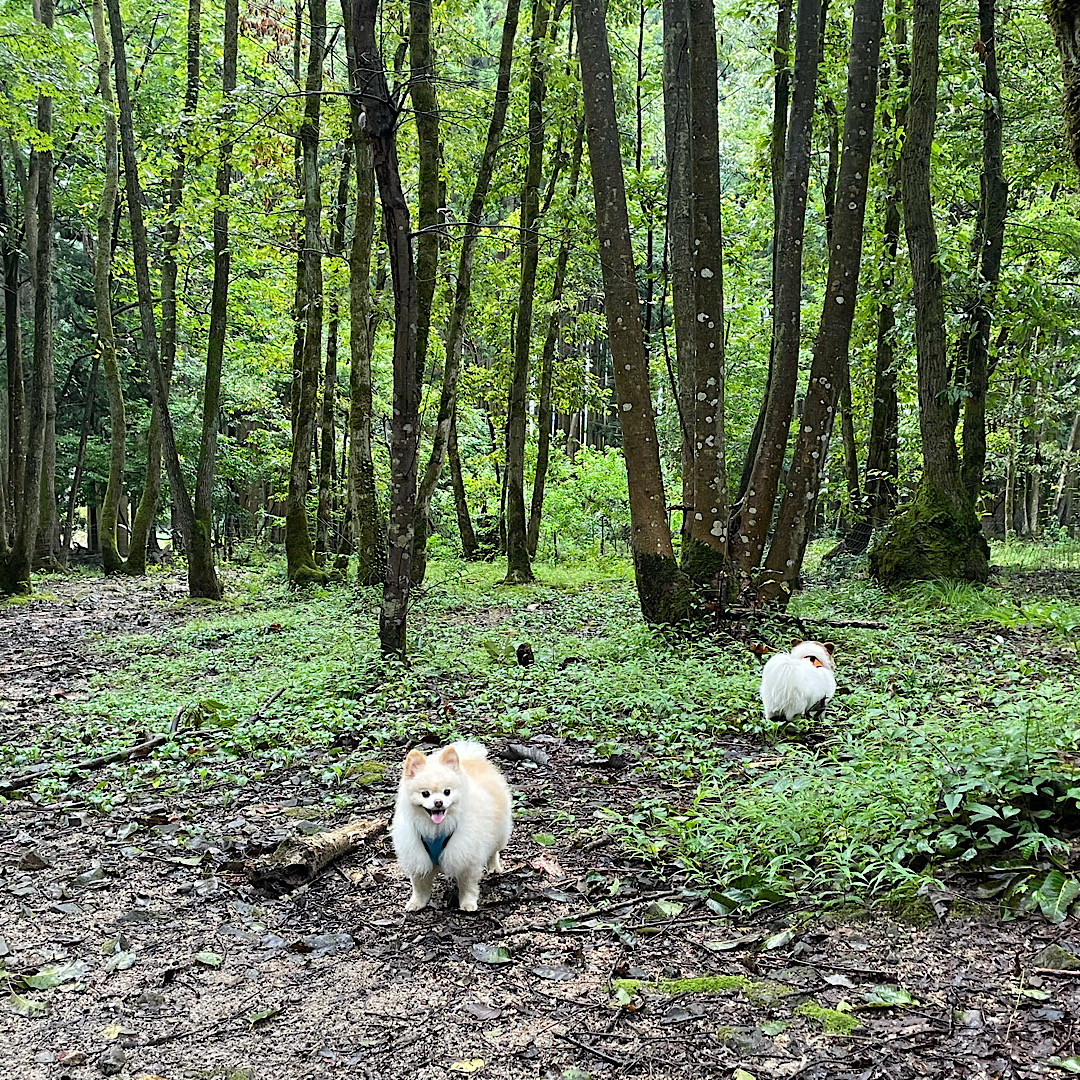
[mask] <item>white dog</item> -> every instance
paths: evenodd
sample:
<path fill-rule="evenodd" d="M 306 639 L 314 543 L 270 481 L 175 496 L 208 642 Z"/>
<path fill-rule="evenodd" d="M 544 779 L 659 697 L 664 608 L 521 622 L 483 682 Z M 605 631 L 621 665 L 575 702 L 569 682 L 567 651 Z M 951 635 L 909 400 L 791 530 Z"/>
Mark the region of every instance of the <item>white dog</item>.
<path fill-rule="evenodd" d="M 790 652 L 773 654 L 762 670 L 760 693 L 766 720 L 784 719 L 789 721 L 803 713 L 815 717 L 821 715 L 828 701 L 836 692 L 835 667 L 833 658 L 834 646 L 832 642 L 801 641 L 795 638 Z"/>
<path fill-rule="evenodd" d="M 511 797 L 509 787 L 499 770 L 487 760 L 486 747 L 474 742 L 457 742 L 428 756 L 414 749 L 405 757 L 392 826 L 392 838 L 400 870 L 411 879 L 412 893 L 405 910 L 419 910 L 428 905 L 437 871 L 456 880 L 461 911 L 476 911 L 480 880 L 486 869 L 501 874 L 500 852 L 508 843 L 512 828 Z"/>

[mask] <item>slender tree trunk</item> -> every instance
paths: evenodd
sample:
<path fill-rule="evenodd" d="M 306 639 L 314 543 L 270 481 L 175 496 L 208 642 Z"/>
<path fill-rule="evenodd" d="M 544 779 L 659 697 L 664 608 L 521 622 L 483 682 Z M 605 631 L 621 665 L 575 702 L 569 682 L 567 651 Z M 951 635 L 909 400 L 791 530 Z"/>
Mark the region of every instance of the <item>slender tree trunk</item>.
<path fill-rule="evenodd" d="M 439 408 L 430 456 L 418 489 L 414 526 L 413 555 L 413 580 L 417 585 L 423 581 L 426 571 L 426 549 L 429 507 L 446 457 L 451 422 L 456 410 L 463 337 L 470 295 L 473 264 L 487 198 L 505 125 L 514 43 L 519 18 L 520 0 L 508 0 L 503 26 L 495 94 L 485 147 L 478 166 L 458 261 L 455 290 L 446 333 L 445 358 Z M 458 505 L 459 524 L 463 504 Z M 466 505 L 463 513 L 469 518 Z"/>
<path fill-rule="evenodd" d="M 322 354 L 323 291 L 320 226 L 321 222 L 321 197 L 318 159 L 326 25 L 326 0 L 310 0 L 310 34 L 305 96 L 304 119 L 300 129 L 304 207 L 303 275 L 305 306 L 303 317 L 303 348 L 299 376 L 299 393 L 293 392 L 296 408 L 293 443 L 286 508 L 286 551 L 289 581 L 296 585 L 325 580 L 325 573 L 316 565 L 306 508 L 317 419 L 317 400 Z"/>
<path fill-rule="evenodd" d="M 983 45 L 980 54 L 983 64 L 982 171 L 980 179 L 980 212 L 976 240 L 979 262 L 975 293 L 961 337 L 968 394 L 964 399 L 962 473 L 964 485 L 977 508 L 981 496 L 986 455 L 986 398 L 990 374 L 989 339 L 1001 264 L 1007 204 L 1007 183 L 1004 177 L 1002 154 L 1002 132 L 1003 112 L 996 58 L 995 0 L 979 0 L 980 39 Z"/>
<path fill-rule="evenodd" d="M 772 366 L 761 433 L 752 470 L 732 527 L 732 555 L 743 573 L 749 574 L 760 562 L 771 519 L 786 448 L 797 381 L 800 337 L 801 265 L 811 143 L 811 129 L 819 54 L 821 3 L 817 0 L 798 0 L 794 76 L 786 146 L 780 222 L 775 241 L 777 248 Z"/>
<path fill-rule="evenodd" d="M 10 211 L 3 161 L 0 157 L 0 253 L 3 265 L 4 316 L 5 348 L 7 373 L 8 443 L 8 468 L 9 486 L 7 508 L 10 512 L 12 526 L 16 523 L 21 511 L 23 476 L 25 465 L 26 421 L 22 354 L 19 279 L 19 239 L 15 216 Z M 8 537 L 6 527 L 0 547 L 0 554 L 6 551 Z"/>
<path fill-rule="evenodd" d="M 447 444 L 447 455 L 455 502 L 455 507 L 462 547 L 463 558 L 469 561 L 478 557 L 478 543 L 469 512 L 463 478 L 457 438 L 456 409 L 451 421 Z"/>
<path fill-rule="evenodd" d="M 520 276 L 511 382 L 508 401 L 506 453 L 507 501 L 507 583 L 524 583 L 534 580 L 528 550 L 524 495 L 524 458 L 527 424 L 527 401 L 533 306 L 539 251 L 539 193 L 543 160 L 545 127 L 543 106 L 546 89 L 546 38 L 550 11 L 548 0 L 533 0 L 530 55 L 528 155 L 520 209 Z"/>
<path fill-rule="evenodd" d="M 912 504 L 887 527 L 870 551 L 870 573 L 886 586 L 910 580 L 942 577 L 985 582 L 989 571 L 989 548 L 980 531 L 973 504 L 962 482 L 954 432 L 954 411 L 946 395 L 949 379 L 946 351 L 942 283 L 930 192 L 930 162 L 937 108 L 940 0 L 914 0 L 910 103 L 901 158 L 905 227 L 911 264 L 914 295 L 920 429 L 922 440 L 923 476 Z"/>
<path fill-rule="evenodd" d="M 203 399 L 203 415 L 194 502 L 194 531 L 188 555 L 189 592 L 191 596 L 217 600 L 222 597 L 223 587 L 214 565 L 213 526 L 213 496 L 220 403 L 221 380 L 227 324 L 230 259 L 229 240 L 229 204 L 231 188 L 233 141 L 230 128 L 235 112 L 232 96 L 236 88 L 238 40 L 238 0 L 225 0 L 224 15 L 222 98 L 218 135 L 220 140 L 213 219 L 213 259 L 214 267 Z"/>
<path fill-rule="evenodd" d="M 631 523 L 631 542 L 639 598 L 645 620 L 655 623 L 675 623 L 688 617 L 693 606 L 689 583 L 679 569 L 674 556 L 668 524 L 631 245 L 603 0 L 575 0 L 587 135 L 605 298 L 606 329 L 609 335 L 628 483 Z"/>
<path fill-rule="evenodd" d="M 67 568 L 72 539 L 74 516 L 79 486 L 81 482 L 90 427 L 92 424 L 98 372 L 101 359 L 100 348 L 94 355 L 89 377 L 75 465 L 72 482 L 69 489 L 64 526 L 61 536 L 59 558 L 61 566 Z"/>
<path fill-rule="evenodd" d="M 43 137 L 44 148 L 32 150 L 32 161 L 39 177 L 35 193 L 34 220 L 35 229 L 26 231 L 33 234 L 36 246 L 32 267 L 32 283 L 34 302 L 33 388 L 30 400 L 22 486 L 23 498 L 15 525 L 12 548 L 0 563 L 0 595 L 31 591 L 31 572 L 41 504 L 39 496 L 51 389 L 54 385 L 52 325 L 53 200 L 52 97 L 40 93 L 37 102 L 37 129 Z M 39 0 L 38 19 L 47 29 L 53 26 L 55 10 L 54 0 Z"/>
<path fill-rule="evenodd" d="M 110 286 L 114 221 L 119 184 L 119 171 L 115 96 L 111 81 L 111 54 L 102 0 L 94 0 L 92 12 L 93 30 L 98 59 L 98 87 L 103 106 L 105 175 L 98 209 L 94 250 L 87 249 L 93 268 L 97 341 L 108 397 L 110 425 L 110 446 L 108 478 L 99 521 L 99 536 L 104 572 L 108 575 L 121 570 L 124 565 L 117 548 L 117 523 L 120 498 L 124 487 L 127 431 L 125 406 L 117 357 L 111 307 Z"/>
<path fill-rule="evenodd" d="M 691 508 L 694 500 L 694 455 L 693 432 L 694 398 L 694 350 L 695 320 L 690 113 L 691 107 L 689 34 L 690 0 L 663 0 L 663 83 L 667 177 L 667 261 L 670 268 L 681 442 L 682 507 Z M 682 531 L 684 545 L 689 534 L 691 514 L 688 508 L 682 513 Z"/>
<path fill-rule="evenodd" d="M 393 359 L 393 415 L 390 452 L 390 497 L 387 570 L 380 619 L 380 642 L 384 657 L 406 657 L 408 604 L 411 590 L 412 535 L 416 493 L 419 410 L 419 388 L 416 366 L 416 335 L 417 299 L 408 207 L 402 190 L 395 135 L 397 116 L 392 104 L 382 60 L 376 42 L 376 18 L 379 0 L 351 0 L 349 14 L 352 21 L 357 63 L 350 74 L 353 88 L 358 92 L 364 108 L 365 129 L 371 142 L 389 249 L 394 298 L 395 320 Z"/>
<path fill-rule="evenodd" d="M 723 255 L 720 202 L 716 31 L 712 0 L 692 0 L 690 7 L 691 148 L 693 202 L 695 335 L 694 350 L 694 493 L 689 534 L 684 541 L 682 566 L 691 579 L 703 586 L 730 575 L 727 547 L 729 518 L 725 442 Z"/>
<path fill-rule="evenodd" d="M 417 308 L 416 359 L 418 382 L 422 384 L 426 369 L 431 320 L 437 278 L 439 250 L 439 208 L 441 204 L 439 174 L 440 138 L 434 57 L 431 41 L 432 0 L 409 0 L 409 46 L 410 70 L 409 87 L 417 129 L 418 175 L 417 198 L 417 234 L 415 247 Z"/>
<path fill-rule="evenodd" d="M 177 520 L 185 548 L 190 551 L 194 524 L 194 512 L 181 470 L 168 403 L 169 378 L 158 352 L 158 342 L 150 280 L 148 249 L 135 147 L 124 32 L 119 7 L 119 0 L 106 0 L 113 50 L 121 148 L 123 160 L 141 334 L 141 349 L 150 373 L 150 385 L 160 428 L 162 448 Z M 189 50 L 191 44 L 189 26 Z"/>
<path fill-rule="evenodd" d="M 350 300 L 350 362 L 349 451 L 347 477 L 348 515 L 352 539 L 357 556 L 357 579 L 360 585 L 371 586 L 384 582 L 387 566 L 386 529 L 380 526 L 372 454 L 372 388 L 371 355 L 373 342 L 370 280 L 372 247 L 375 223 L 375 184 L 372 143 L 361 129 L 360 104 L 353 95 L 350 99 L 351 130 L 356 167 L 357 195 L 353 235 L 349 258 Z M 343 10 L 350 73 L 358 70 L 354 24 L 347 10 Z"/>
<path fill-rule="evenodd" d="M 1076 168 L 1080 172 L 1080 0 L 1048 0 L 1044 7 L 1059 50 L 1063 80 L 1063 108 L 1069 145 Z"/>
<path fill-rule="evenodd" d="M 550 451 L 552 417 L 551 398 L 554 363 L 563 313 L 561 308 L 572 235 L 572 211 L 568 211 L 556 260 L 551 309 L 541 362 L 541 379 L 537 413 L 538 435 L 537 459 L 527 531 L 527 541 L 530 559 L 535 559 L 538 547 L 542 510 Z M 572 159 L 567 201 L 567 205 L 572 208 L 577 198 L 584 139 L 584 118 L 579 122 Z"/>
<path fill-rule="evenodd" d="M 331 491 L 332 474 L 335 462 L 335 432 L 334 421 L 336 390 L 340 314 L 336 289 L 328 299 L 327 345 L 320 420 L 321 446 L 319 466 L 319 489 L 315 551 L 317 560 L 322 566 L 326 552 L 330 550 L 329 537 L 330 520 L 333 509 Z M 331 255 L 337 259 L 344 253 L 346 221 L 349 193 L 349 176 L 353 169 L 351 143 L 346 143 L 343 150 L 343 161 L 337 190 L 334 219 L 329 248 Z"/>
<path fill-rule="evenodd" d="M 1080 449 L 1080 411 L 1078 411 L 1074 419 L 1062 462 L 1058 483 L 1056 487 L 1052 513 L 1060 528 L 1065 528 L 1067 524 L 1069 497 L 1072 480 L 1075 474 L 1075 461 L 1078 449 Z"/>
<path fill-rule="evenodd" d="M 840 383 L 847 371 L 849 346 L 857 293 L 866 197 L 873 140 L 878 69 L 882 27 L 882 0 L 856 0 L 853 12 L 845 110 L 843 155 L 839 167 L 826 292 L 799 433 L 772 543 L 759 587 L 761 597 L 786 604 L 798 577 L 814 520 L 818 494 L 825 468 Z"/>

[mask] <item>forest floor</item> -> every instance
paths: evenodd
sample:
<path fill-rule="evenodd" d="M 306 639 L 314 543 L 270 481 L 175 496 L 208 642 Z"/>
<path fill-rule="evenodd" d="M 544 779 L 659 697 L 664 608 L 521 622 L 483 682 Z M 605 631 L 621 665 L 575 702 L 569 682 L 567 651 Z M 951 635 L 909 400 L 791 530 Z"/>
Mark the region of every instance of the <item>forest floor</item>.
<path fill-rule="evenodd" d="M 101 1075 L 172 1080 L 282 1080 L 334 1076 L 451 1080 L 456 1076 L 566 1080 L 607 1077 L 863 1078 L 1065 1076 L 1080 1069 L 1080 930 L 1076 917 L 1000 919 L 995 905 L 958 889 L 901 907 L 774 903 L 734 912 L 711 900 L 706 876 L 671 857 L 647 859 L 604 821 L 634 822 L 645 807 L 690 805 L 698 779 L 649 764 L 665 755 L 645 740 L 591 741 L 530 720 L 480 732 L 515 790 L 518 823 L 501 876 L 485 880 L 478 913 L 454 910 L 438 886 L 430 909 L 405 915 L 406 891 L 385 832 L 291 895 L 272 900 L 251 889 L 243 861 L 290 836 L 363 818 L 387 821 L 404 747 L 447 724 L 467 734 L 470 709 L 497 709 L 499 695 L 530 696 L 529 673 L 499 667 L 502 688 L 488 697 L 473 677 L 453 681 L 430 649 L 409 675 L 400 700 L 351 694 L 353 716 L 332 716 L 333 738 L 318 744 L 297 728 L 298 755 L 273 756 L 284 729 L 243 723 L 275 714 L 266 688 L 289 685 L 281 639 L 329 616 L 294 599 L 249 600 L 230 631 L 185 599 L 181 579 L 162 573 L 140 582 L 85 575 L 46 578 L 38 598 L 0 606 L 0 781 L 37 764 L 69 763 L 166 729 L 174 703 L 187 709 L 174 740 L 139 760 L 25 786 L 0 805 L 0 1006 L 0 1061 L 16 1080 L 81 1080 Z M 778 752 L 747 724 L 698 731 L 722 757 L 753 770 Z M 239 722 L 221 720 L 235 705 L 218 687 L 245 680 L 244 660 L 225 665 L 226 639 L 258 624 L 250 665 L 265 670 Z M 1055 640 L 1017 631 L 1017 647 L 1075 676 L 1076 652 Z M 476 602 L 459 620 L 495 631 L 513 615 L 502 595 Z M 585 647 L 604 627 L 602 609 L 562 637 L 562 651 Z M 1058 598 L 1077 603 L 1080 571 L 1052 574 Z M 960 647 L 976 653 L 1001 627 L 967 628 Z M 745 715 L 753 712 L 754 668 L 737 673 Z M 603 602 L 624 606 L 632 619 L 632 593 L 620 582 Z M 512 742 L 540 750 L 541 763 L 506 752 Z M 418 636 L 436 642 L 433 614 Z M 116 717 L 118 686 L 130 715 Z M 309 678 L 297 663 L 300 701 Z M 437 616 L 452 625 L 453 605 Z"/>

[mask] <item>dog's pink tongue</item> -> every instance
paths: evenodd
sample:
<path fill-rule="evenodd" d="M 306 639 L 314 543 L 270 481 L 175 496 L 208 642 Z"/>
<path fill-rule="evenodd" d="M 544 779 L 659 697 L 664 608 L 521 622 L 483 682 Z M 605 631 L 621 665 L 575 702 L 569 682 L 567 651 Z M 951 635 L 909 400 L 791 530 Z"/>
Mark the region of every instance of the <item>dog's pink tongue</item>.
<path fill-rule="evenodd" d="M 438 812 L 431 814 L 431 822 L 438 824 L 443 821 L 445 816 L 443 812 Z"/>

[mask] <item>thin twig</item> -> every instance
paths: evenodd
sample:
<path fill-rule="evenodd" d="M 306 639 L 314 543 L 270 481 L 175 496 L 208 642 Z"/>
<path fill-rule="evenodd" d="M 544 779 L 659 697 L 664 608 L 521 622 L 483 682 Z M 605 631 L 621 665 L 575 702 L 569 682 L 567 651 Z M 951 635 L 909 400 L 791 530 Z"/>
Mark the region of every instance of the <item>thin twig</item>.
<path fill-rule="evenodd" d="M 628 1066 L 631 1062 L 627 1059 L 618 1058 L 603 1051 L 583 1041 L 579 1040 L 568 1034 L 554 1032 L 555 1036 L 576 1046 L 590 1053 L 607 1062 L 617 1066 L 624 1067 Z"/>

